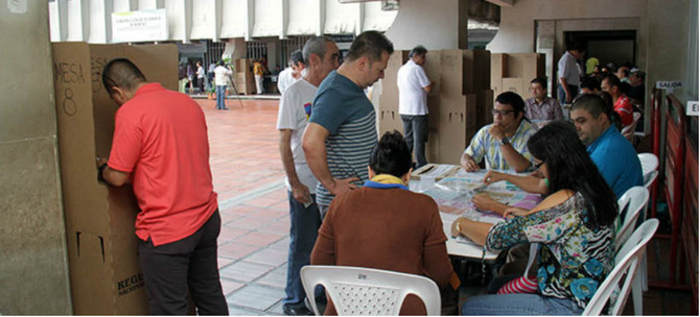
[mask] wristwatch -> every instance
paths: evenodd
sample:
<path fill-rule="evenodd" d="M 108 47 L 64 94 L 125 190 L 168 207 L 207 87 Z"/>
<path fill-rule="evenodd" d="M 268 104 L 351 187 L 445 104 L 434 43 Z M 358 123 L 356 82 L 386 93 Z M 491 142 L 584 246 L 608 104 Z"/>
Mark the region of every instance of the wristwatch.
<path fill-rule="evenodd" d="M 510 144 L 510 141 L 507 136 L 506 138 L 505 135 L 502 139 L 501 137 L 500 143 L 501 141 L 501 145 L 506 145 Z"/>

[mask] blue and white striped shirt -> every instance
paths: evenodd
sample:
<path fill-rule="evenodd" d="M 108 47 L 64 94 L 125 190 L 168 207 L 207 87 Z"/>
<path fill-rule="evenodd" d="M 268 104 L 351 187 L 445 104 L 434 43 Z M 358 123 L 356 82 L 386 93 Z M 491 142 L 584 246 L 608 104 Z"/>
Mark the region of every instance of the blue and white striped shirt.
<path fill-rule="evenodd" d="M 326 147 L 328 165 L 331 175 L 337 179 L 356 177 L 360 179 L 355 185 L 361 186 L 368 178 L 368 172 L 367 168 L 372 150 L 377 145 L 376 116 L 374 107 L 361 88 L 349 79 L 333 70 L 320 85 L 313 104 L 310 122 L 316 123 L 327 129 L 330 133 L 325 143 Z M 318 204 L 329 206 L 334 196 L 319 182 L 316 191 Z"/>

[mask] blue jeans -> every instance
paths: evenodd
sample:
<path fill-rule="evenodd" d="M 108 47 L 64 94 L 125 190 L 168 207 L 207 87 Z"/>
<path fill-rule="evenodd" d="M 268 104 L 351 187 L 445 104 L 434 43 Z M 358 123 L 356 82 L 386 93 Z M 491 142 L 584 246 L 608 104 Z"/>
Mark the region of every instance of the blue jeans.
<path fill-rule="evenodd" d="M 409 151 L 413 152 L 415 149 L 415 157 L 417 161 L 415 168 L 417 169 L 427 164 L 427 161 L 425 155 L 425 145 L 428 139 L 428 115 L 400 115 L 403 123 L 405 135 L 404 134 L 404 139 L 408 146 Z"/>
<path fill-rule="evenodd" d="M 287 278 L 285 290 L 286 296 L 283 301 L 284 305 L 293 306 L 303 305 L 306 295 L 300 277 L 300 269 L 304 266 L 310 264 L 310 255 L 315 243 L 318 231 L 321 224 L 321 220 L 317 206 L 315 202 L 315 195 L 311 196 L 312 204 L 307 208 L 293 197 L 292 193 L 288 191 L 288 195 L 290 210 L 290 241 L 287 268 Z"/>
<path fill-rule="evenodd" d="M 563 299 L 535 294 L 506 294 L 502 295 L 486 295 L 469 298 L 462 307 L 461 314 L 464 315 L 579 315 L 584 311 L 574 301 L 567 299 Z"/>
<path fill-rule="evenodd" d="M 217 85 L 216 88 L 216 94 L 217 100 L 216 105 L 217 105 L 216 109 L 226 109 L 225 104 L 225 98 L 226 86 L 221 85 Z"/>

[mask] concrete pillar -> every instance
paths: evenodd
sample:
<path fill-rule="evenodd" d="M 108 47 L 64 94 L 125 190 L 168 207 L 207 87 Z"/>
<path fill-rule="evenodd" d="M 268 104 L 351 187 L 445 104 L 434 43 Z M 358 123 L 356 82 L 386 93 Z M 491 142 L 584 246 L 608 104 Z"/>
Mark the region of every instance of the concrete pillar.
<path fill-rule="evenodd" d="M 409 50 L 417 45 L 424 45 L 428 50 L 445 49 L 467 49 L 467 18 L 468 0 L 445 0 L 435 1 L 413 0 L 401 0 L 399 10 L 394 22 L 385 34 L 393 43 L 396 50 Z"/>
<path fill-rule="evenodd" d="M 72 315 L 69 286 L 64 215 L 62 204 L 57 151 L 57 128 L 53 81 L 53 71 L 48 29 L 48 13 L 46 1 L 3 1 L 0 7 L 0 18 L 3 26 L 0 30 L 0 42 L 13 44 L 4 46 L 2 53 L 6 62 L 0 70 L 0 123 L 0 210 L 2 217 L 0 227 L 0 315 Z"/>

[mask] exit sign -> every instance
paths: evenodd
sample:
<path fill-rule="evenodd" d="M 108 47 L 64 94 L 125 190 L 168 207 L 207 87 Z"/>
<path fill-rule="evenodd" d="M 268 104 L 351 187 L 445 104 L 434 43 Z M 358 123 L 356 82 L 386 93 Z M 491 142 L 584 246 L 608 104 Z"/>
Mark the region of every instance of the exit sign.
<path fill-rule="evenodd" d="M 689 101 L 687 102 L 686 115 L 698 116 L 699 110 L 698 101 Z"/>

